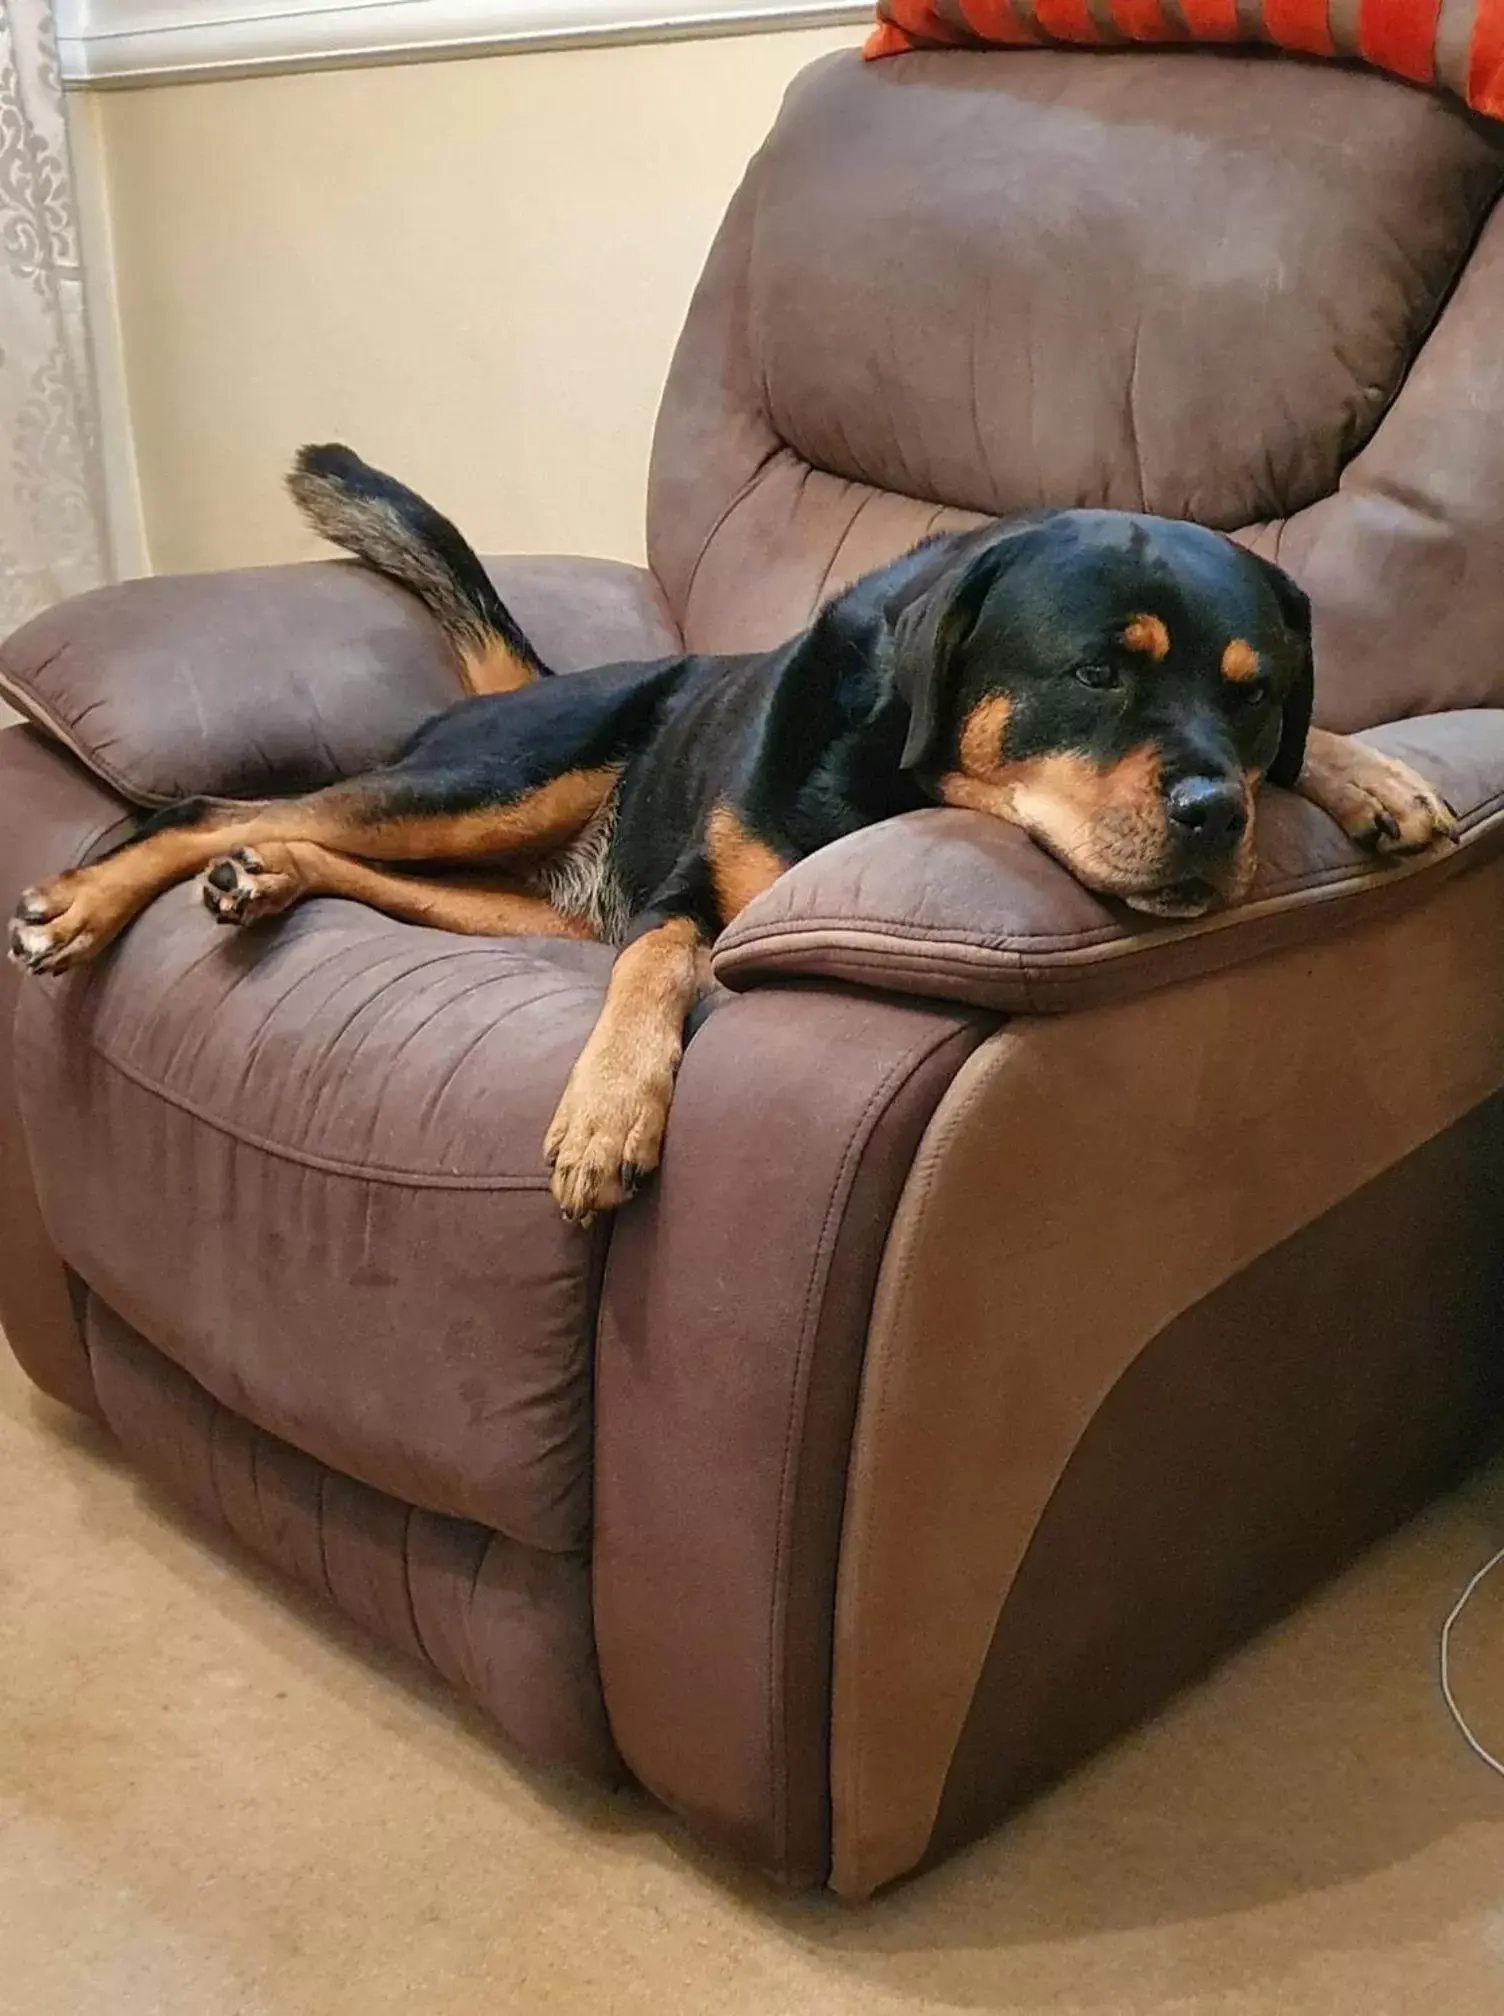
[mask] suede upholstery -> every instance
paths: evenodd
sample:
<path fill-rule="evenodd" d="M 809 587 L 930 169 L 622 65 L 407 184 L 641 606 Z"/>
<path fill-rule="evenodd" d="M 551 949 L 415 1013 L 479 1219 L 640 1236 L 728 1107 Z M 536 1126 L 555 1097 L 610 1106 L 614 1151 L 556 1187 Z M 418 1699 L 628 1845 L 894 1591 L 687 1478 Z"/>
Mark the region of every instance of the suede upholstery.
<path fill-rule="evenodd" d="M 1460 845 L 1401 868 L 1374 866 L 1308 803 L 1269 792 L 1255 898 L 1234 915 L 1156 926 L 1091 897 L 1017 833 L 961 812 L 916 813 L 812 856 L 749 907 L 716 948 L 721 989 L 693 1024 L 659 1178 L 612 1223 L 571 1230 L 550 1206 L 540 1146 L 547 1115 L 599 1003 L 610 955 L 595 945 L 449 939 L 323 899 L 254 938 L 216 936 L 185 889 L 164 896 L 96 968 L 55 983 L 0 978 L 0 1320 L 39 1385 L 108 1422 L 142 1470 L 481 1703 L 525 1754 L 595 1776 L 633 1775 L 725 1849 L 787 1883 L 862 1897 L 970 1836 L 1195 1676 L 1446 1481 L 1499 1429 L 1504 952 L 1504 132 L 1380 76 L 1242 55 L 1038 52 L 831 59 L 800 79 L 712 247 L 665 390 L 648 497 L 649 570 L 577 561 L 496 561 L 502 591 L 555 667 L 780 642 L 836 587 L 933 530 L 1047 502 L 1194 514 L 1279 557 L 1314 598 L 1319 716 L 1431 770 L 1461 815 Z M 50 612 L 0 647 L 0 686 L 32 724 L 0 734 L 2 893 L 105 845 L 131 811 L 187 792 L 280 793 L 378 762 L 457 691 L 436 634 L 396 590 L 340 564 L 121 585 Z"/>

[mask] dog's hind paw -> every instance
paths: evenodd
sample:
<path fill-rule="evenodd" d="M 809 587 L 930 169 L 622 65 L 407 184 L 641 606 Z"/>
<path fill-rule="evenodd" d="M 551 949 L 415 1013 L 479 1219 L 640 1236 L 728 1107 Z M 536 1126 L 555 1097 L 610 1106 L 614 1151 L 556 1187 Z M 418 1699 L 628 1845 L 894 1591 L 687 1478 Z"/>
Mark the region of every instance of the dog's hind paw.
<path fill-rule="evenodd" d="M 24 891 L 9 922 L 7 946 L 8 961 L 33 975 L 59 974 L 85 962 L 107 941 L 88 900 L 86 878 L 66 875 L 54 882 Z"/>
<path fill-rule="evenodd" d="M 205 906 L 219 924 L 240 927 L 248 926 L 281 913 L 295 901 L 300 887 L 297 877 L 288 870 L 271 865 L 260 852 L 242 846 L 213 862 L 200 879 L 200 893 Z"/>

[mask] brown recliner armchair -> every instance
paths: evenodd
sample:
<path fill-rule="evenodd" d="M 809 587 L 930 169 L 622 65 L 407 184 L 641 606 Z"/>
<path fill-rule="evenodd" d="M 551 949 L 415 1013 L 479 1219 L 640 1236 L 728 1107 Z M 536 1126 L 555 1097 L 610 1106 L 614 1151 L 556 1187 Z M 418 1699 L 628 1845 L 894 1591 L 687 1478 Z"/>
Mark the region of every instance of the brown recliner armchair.
<path fill-rule="evenodd" d="M 0 1076 L 0 1317 L 38 1385 L 106 1421 L 146 1473 L 479 1700 L 523 1753 L 591 1774 L 627 1773 L 778 1880 L 860 1896 L 965 1838 L 1159 1702 L 1437 1489 L 1497 1430 L 1504 1377 L 1498 1192 L 1504 1168 L 1504 571 L 1504 142 L 1453 106 L 1378 77 L 1251 56 L 1046 53 L 831 60 L 802 79 L 728 215 L 693 305 L 663 405 L 649 500 L 651 572 L 579 561 L 497 563 L 502 590 L 556 664 L 772 643 L 803 624 L 827 590 L 936 528 L 1049 502 L 1145 507 L 1238 530 L 1293 571 L 1315 598 L 1321 720 L 1366 731 L 1435 776 L 1460 813 L 1460 846 L 1408 867 L 1375 867 L 1307 803 L 1267 792 L 1257 893 L 1234 915 L 1158 928 L 1091 897 L 1013 830 L 944 810 L 863 832 L 791 871 L 721 941 L 718 992 L 689 1041 L 660 1179 L 614 1223 L 571 1229 L 550 1203 L 539 1143 L 603 989 L 604 947 L 448 938 L 328 901 L 242 940 L 215 933 L 188 887 L 163 897 L 94 972 L 3 989 L 8 1064 Z M 302 787 L 377 761 L 458 689 L 436 634 L 403 595 L 348 564 L 110 588 L 41 617 L 4 647 L 0 682 L 35 724 L 0 736 L 0 883 L 8 893 L 103 844 L 135 806 L 198 789 L 249 794 Z"/>

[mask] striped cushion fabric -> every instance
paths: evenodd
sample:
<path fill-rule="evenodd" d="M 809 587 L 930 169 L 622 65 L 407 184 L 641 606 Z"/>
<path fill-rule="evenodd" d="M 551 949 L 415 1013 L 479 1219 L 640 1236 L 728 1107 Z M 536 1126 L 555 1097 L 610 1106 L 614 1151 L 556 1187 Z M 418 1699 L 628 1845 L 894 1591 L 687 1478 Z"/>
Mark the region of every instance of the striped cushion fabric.
<path fill-rule="evenodd" d="M 1303 54 L 1356 59 L 1415 83 L 1449 89 L 1477 112 L 1504 119 L 1504 0 L 879 0 L 879 20 L 864 49 L 869 58 L 935 46 L 1221 42 L 1263 42 Z"/>

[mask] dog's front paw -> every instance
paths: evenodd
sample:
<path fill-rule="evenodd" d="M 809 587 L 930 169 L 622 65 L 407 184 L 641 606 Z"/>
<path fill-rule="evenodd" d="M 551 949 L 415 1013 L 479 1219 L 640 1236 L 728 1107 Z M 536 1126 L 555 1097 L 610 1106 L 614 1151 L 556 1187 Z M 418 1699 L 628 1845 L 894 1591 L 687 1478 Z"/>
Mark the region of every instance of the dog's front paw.
<path fill-rule="evenodd" d="M 281 913 L 295 900 L 300 886 L 290 871 L 272 865 L 263 855 L 248 847 L 241 847 L 213 862 L 200 879 L 200 893 L 205 906 L 217 922 L 229 926 L 248 926 Z"/>
<path fill-rule="evenodd" d="M 58 974 L 87 961 L 107 940 L 104 922 L 89 899 L 87 876 L 72 874 L 24 891 L 8 924 L 8 960 L 34 975 Z"/>
<path fill-rule="evenodd" d="M 1301 793 L 1325 809 L 1357 844 L 1378 855 L 1403 856 L 1423 852 L 1440 841 L 1455 838 L 1456 815 L 1429 782 L 1406 763 L 1349 738 L 1313 731 L 1299 785 Z"/>
<path fill-rule="evenodd" d="M 1361 801 L 1342 822 L 1350 837 L 1370 851 L 1391 856 L 1423 852 L 1439 841 L 1455 837 L 1456 815 L 1425 778 L 1405 763 L 1367 749 L 1350 780 Z"/>
<path fill-rule="evenodd" d="M 598 1212 L 613 1210 L 628 1200 L 658 1165 L 671 1095 L 671 1082 L 634 1081 L 603 1068 L 575 1070 L 544 1141 L 553 1195 L 565 1217 L 578 1224 L 587 1225 Z"/>

